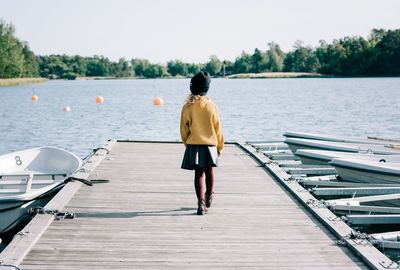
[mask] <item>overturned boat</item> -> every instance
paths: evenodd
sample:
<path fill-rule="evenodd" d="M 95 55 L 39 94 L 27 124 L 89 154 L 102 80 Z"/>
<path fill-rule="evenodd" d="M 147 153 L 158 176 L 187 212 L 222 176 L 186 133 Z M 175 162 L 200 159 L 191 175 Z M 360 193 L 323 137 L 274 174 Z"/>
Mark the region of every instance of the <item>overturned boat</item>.
<path fill-rule="evenodd" d="M 363 139 L 365 138 L 352 138 L 342 137 L 334 135 L 325 135 L 309 133 L 301 132 L 286 132 L 282 135 L 288 138 L 292 138 L 307 139 L 325 141 L 337 142 L 348 143 L 353 143 L 374 144 L 388 144 L 388 142 L 393 140 L 387 140 L 373 137 L 375 138 L 373 139 L 369 138 Z"/>
<path fill-rule="evenodd" d="M 400 155 L 383 155 L 368 153 L 341 152 L 339 151 L 317 150 L 304 149 L 300 149 L 295 152 L 295 156 L 299 157 L 300 161 L 304 164 L 311 165 L 327 165 L 332 159 L 337 158 L 350 158 L 354 159 L 354 158 L 362 160 L 380 161 L 391 162 L 400 162 Z"/>
<path fill-rule="evenodd" d="M 334 151 L 360 153 L 367 153 L 387 155 L 400 154 L 400 150 L 395 146 L 391 144 L 384 145 L 382 144 L 375 144 L 353 143 L 336 142 L 328 141 L 317 140 L 294 138 L 287 138 L 284 142 L 287 144 L 293 153 L 296 153 L 297 150 L 304 149 L 323 150 Z"/>
<path fill-rule="evenodd" d="M 329 164 L 334 167 L 336 171 L 340 178 L 344 181 L 364 183 L 385 184 L 400 184 L 400 162 L 383 158 L 379 160 L 370 160 L 351 158 L 334 158 Z M 388 158 L 392 158 L 389 155 Z"/>
<path fill-rule="evenodd" d="M 11 153 L 0 156 L 0 234 L 3 234 L 17 227 L 22 223 L 30 219 L 30 214 L 31 209 L 44 206 L 51 198 L 64 184 L 64 180 L 71 176 L 81 167 L 82 163 L 81 159 L 72 153 L 55 147 L 39 147 Z"/>

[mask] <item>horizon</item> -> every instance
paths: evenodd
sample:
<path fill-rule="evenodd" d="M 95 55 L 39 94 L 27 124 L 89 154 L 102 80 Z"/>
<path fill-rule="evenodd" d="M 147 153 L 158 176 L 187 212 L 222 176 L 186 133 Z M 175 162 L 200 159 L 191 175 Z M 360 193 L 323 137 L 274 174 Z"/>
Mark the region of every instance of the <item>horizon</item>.
<path fill-rule="evenodd" d="M 21 40 L 27 42 L 31 50 L 37 55 L 79 55 L 85 57 L 102 56 L 114 61 L 123 58 L 129 60 L 133 58 L 146 59 L 153 63 L 166 64 L 167 61 L 178 60 L 188 63 L 206 63 L 211 55 L 216 55 L 219 59 L 232 61 L 243 52 L 253 53 L 255 49 L 266 50 L 268 42 L 275 42 L 286 52 L 290 51 L 297 40 L 303 41 L 305 45 L 318 46 L 320 39 L 330 43 L 334 40 L 349 36 L 359 36 L 367 38 L 371 30 L 383 28 L 387 30 L 400 29 L 400 24 L 396 10 L 400 10 L 400 1 L 392 0 L 383 0 L 380 5 L 371 0 L 366 1 L 356 0 L 349 2 L 341 0 L 330 3 L 322 3 L 316 0 L 307 0 L 300 3 L 286 0 L 276 3 L 272 1 L 252 0 L 246 2 L 221 0 L 214 3 L 210 0 L 205 0 L 200 3 L 177 0 L 166 2 L 159 0 L 152 0 L 145 3 L 125 0 L 110 1 L 104 0 L 88 0 L 81 3 L 77 0 L 61 1 L 40 0 L 33 3 L 20 0 L 2 0 L 0 18 L 16 27 L 15 35 Z"/>

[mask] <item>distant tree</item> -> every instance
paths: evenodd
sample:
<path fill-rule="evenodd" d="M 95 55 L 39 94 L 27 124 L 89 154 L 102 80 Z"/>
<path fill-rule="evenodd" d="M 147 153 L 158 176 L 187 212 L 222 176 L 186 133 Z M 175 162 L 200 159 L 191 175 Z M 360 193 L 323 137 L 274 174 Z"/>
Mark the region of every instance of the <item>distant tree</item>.
<path fill-rule="evenodd" d="M 5 23 L 3 20 L 0 20 L 0 78 L 10 78 L 32 76 L 36 76 L 38 72 L 37 71 L 37 64 L 34 56 L 33 58 L 33 54 L 29 49 L 27 43 L 21 41 L 14 36 L 15 30 L 14 25 Z"/>
<path fill-rule="evenodd" d="M 342 45 L 346 52 L 346 56 L 342 59 L 341 64 L 342 75 L 349 76 L 357 76 L 364 75 L 368 73 L 368 60 L 371 56 L 371 47 L 369 42 L 363 38 L 355 36 L 357 37 L 346 37 L 340 40 L 341 45 Z"/>
<path fill-rule="evenodd" d="M 234 72 L 234 64 L 233 62 L 228 60 L 224 60 L 222 63 L 221 74 L 222 76 L 229 75 L 233 74 Z"/>
<path fill-rule="evenodd" d="M 26 77 L 38 77 L 39 75 L 39 68 L 37 60 L 37 58 L 34 54 L 29 48 L 27 43 L 25 43 L 24 42 L 22 51 L 23 55 L 24 62 L 23 67 L 23 76 Z"/>
<path fill-rule="evenodd" d="M 266 55 L 260 50 L 257 47 L 251 57 L 251 65 L 250 72 L 257 73 L 261 73 L 259 72 L 265 71 L 267 63 L 266 59 Z"/>
<path fill-rule="evenodd" d="M 204 69 L 208 72 L 213 76 L 218 75 L 220 72 L 222 67 L 222 63 L 218 58 L 217 56 L 213 55 L 209 57 L 211 58 L 210 59 L 209 62 L 206 63 Z"/>
<path fill-rule="evenodd" d="M 143 72 L 143 76 L 147 78 L 157 78 L 165 76 L 167 73 L 166 67 L 156 64 L 149 64 L 145 70 Z"/>
<path fill-rule="evenodd" d="M 376 44 L 373 50 L 373 56 L 370 62 L 370 67 L 374 69 L 373 75 L 377 75 L 381 76 L 385 75 L 396 76 L 400 76 L 400 29 L 395 30 L 390 30 L 383 34 L 380 40 Z"/>
<path fill-rule="evenodd" d="M 110 75 L 112 76 L 119 77 L 127 77 L 131 75 L 132 71 L 128 61 L 123 58 L 121 58 L 117 61 L 119 62 L 113 62 L 111 65 Z"/>
<path fill-rule="evenodd" d="M 284 71 L 299 72 L 316 72 L 320 66 L 318 58 L 314 50 L 309 46 L 304 46 L 302 41 L 296 41 L 294 45 L 294 51 L 288 53 L 284 61 Z"/>
<path fill-rule="evenodd" d="M 387 31 L 384 29 L 372 29 L 369 36 L 368 41 L 370 42 L 371 46 L 371 47 L 375 47 L 376 44 L 381 41 L 383 37 L 387 34 Z"/>
<path fill-rule="evenodd" d="M 251 71 L 251 70 L 252 60 L 250 55 L 244 52 L 242 52 L 242 54 L 238 57 L 235 59 L 234 66 L 234 73 L 247 73 Z"/>
<path fill-rule="evenodd" d="M 94 56 L 94 57 L 87 61 L 87 70 L 86 75 L 89 76 L 109 76 L 110 73 L 109 73 L 111 65 L 109 59 L 102 56 Z"/>
<path fill-rule="evenodd" d="M 189 71 L 188 70 L 188 64 L 186 64 L 179 60 L 173 60 L 175 61 L 171 61 L 167 62 L 167 69 L 169 73 L 173 76 L 181 75 L 182 76 L 187 76 Z"/>
<path fill-rule="evenodd" d="M 72 72 L 81 76 L 85 76 L 85 75 L 87 71 L 86 63 L 86 59 L 78 55 L 75 55 L 72 59 L 72 63 L 70 69 L 71 67 Z"/>
<path fill-rule="evenodd" d="M 284 53 L 281 49 L 279 45 L 273 42 L 269 42 L 271 43 L 268 43 L 269 48 L 266 53 L 266 56 L 268 60 L 268 63 L 265 68 L 273 72 L 279 72 L 283 70 L 283 66 L 284 58 L 285 54 Z"/>
<path fill-rule="evenodd" d="M 136 77 L 143 77 L 144 75 L 144 71 L 149 67 L 150 63 L 148 60 L 145 59 L 141 59 L 135 58 L 131 60 L 131 64 Z"/>
<path fill-rule="evenodd" d="M 192 64 L 187 64 L 187 68 L 188 72 L 187 76 L 192 76 L 198 73 L 199 72 L 203 69 L 203 65 L 199 64 L 198 64 L 190 63 Z"/>

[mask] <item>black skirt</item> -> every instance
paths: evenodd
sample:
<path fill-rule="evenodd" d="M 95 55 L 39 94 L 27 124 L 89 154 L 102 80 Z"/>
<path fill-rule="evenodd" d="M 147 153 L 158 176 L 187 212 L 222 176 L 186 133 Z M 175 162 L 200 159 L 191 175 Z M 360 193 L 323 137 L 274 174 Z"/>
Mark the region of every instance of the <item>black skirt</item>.
<path fill-rule="evenodd" d="M 218 154 L 216 146 L 200 145 L 187 145 L 184 155 L 181 167 L 183 169 L 192 170 L 198 167 L 200 168 L 215 167 L 218 165 Z"/>

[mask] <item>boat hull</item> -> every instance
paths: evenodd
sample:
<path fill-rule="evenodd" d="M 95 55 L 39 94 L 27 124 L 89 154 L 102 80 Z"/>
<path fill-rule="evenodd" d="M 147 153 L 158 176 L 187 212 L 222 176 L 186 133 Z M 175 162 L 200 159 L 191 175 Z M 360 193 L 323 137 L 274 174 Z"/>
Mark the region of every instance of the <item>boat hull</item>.
<path fill-rule="evenodd" d="M 32 209 L 43 207 L 53 198 L 62 187 L 61 185 L 42 196 L 32 201 L 26 202 L 19 206 L 2 211 L 0 211 L 0 235 L 7 234 L 12 232 L 21 230 L 33 217 Z"/>
<path fill-rule="evenodd" d="M 348 143 L 327 141 L 305 139 L 291 138 L 287 138 L 284 142 L 288 145 L 292 152 L 295 154 L 297 150 L 309 149 L 312 150 L 324 150 L 341 152 L 364 153 L 387 155 L 400 155 L 400 150 L 395 149 L 384 145 L 374 144 Z"/>
<path fill-rule="evenodd" d="M 286 132 L 282 135 L 288 138 L 294 138 L 307 139 L 325 141 L 335 142 L 350 143 L 354 143 L 373 144 L 386 144 L 389 142 L 376 139 L 352 138 L 348 138 L 332 135 L 325 135 L 309 133 L 299 132 Z"/>
<path fill-rule="evenodd" d="M 307 149 L 295 151 L 295 155 L 299 157 L 300 161 L 304 164 L 309 165 L 328 165 L 331 160 L 335 158 L 354 158 L 362 160 L 373 161 L 378 161 L 383 160 L 387 162 L 400 162 L 400 155 L 381 155 L 360 153 L 356 153 L 333 151 L 313 150 Z"/>
<path fill-rule="evenodd" d="M 380 172 L 368 171 L 355 168 L 344 167 L 335 165 L 335 169 L 342 180 L 345 181 L 363 183 L 395 184 L 400 185 L 400 176 L 393 175 L 387 174 L 383 174 Z"/>
<path fill-rule="evenodd" d="M 364 183 L 385 184 L 400 184 L 400 162 L 390 162 L 390 160 L 387 161 L 383 159 L 379 160 L 375 159 L 376 160 L 371 159 L 367 160 L 366 159 L 339 158 L 335 159 L 328 163 L 332 166 L 334 166 L 340 178 L 344 181 Z M 387 158 L 391 158 L 390 156 Z"/>
<path fill-rule="evenodd" d="M 17 228 L 19 228 L 32 218 L 30 209 L 44 206 L 64 185 L 64 181 L 78 170 L 82 164 L 82 160 L 74 154 L 59 148 L 49 147 L 39 147 L 15 152 L 0 156 L 0 234 L 4 234 Z"/>

